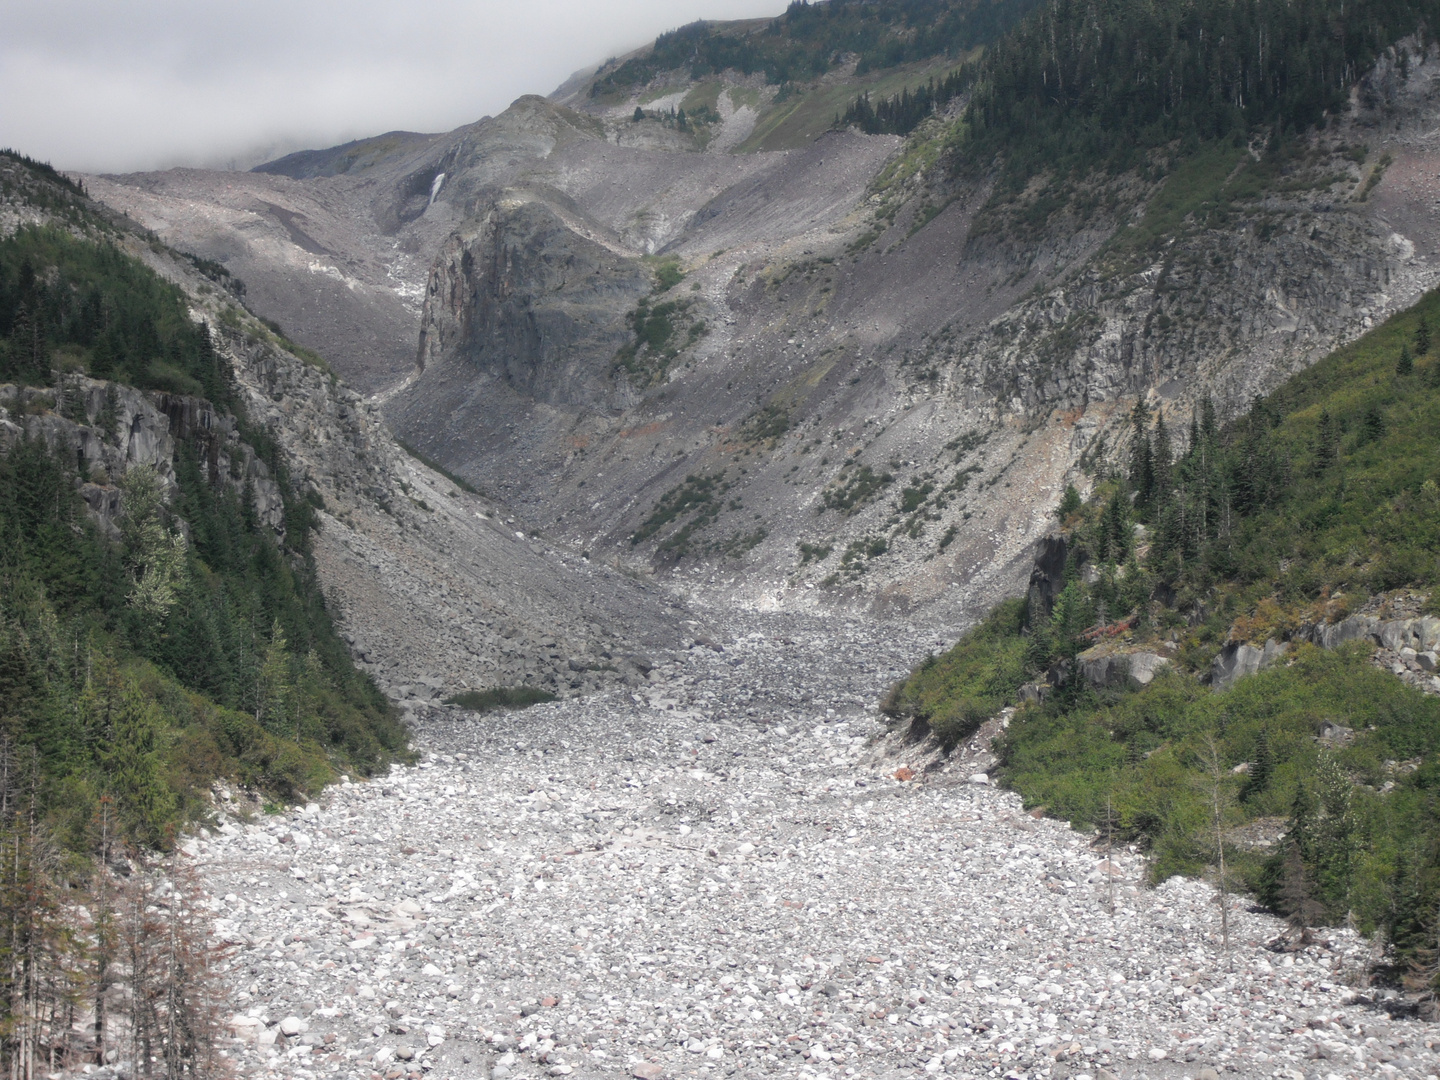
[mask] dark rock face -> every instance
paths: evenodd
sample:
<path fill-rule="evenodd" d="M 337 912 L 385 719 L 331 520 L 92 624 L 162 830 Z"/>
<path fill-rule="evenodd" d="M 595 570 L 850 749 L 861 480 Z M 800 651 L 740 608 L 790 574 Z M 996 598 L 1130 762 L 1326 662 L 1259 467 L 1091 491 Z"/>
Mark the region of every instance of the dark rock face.
<path fill-rule="evenodd" d="M 1065 585 L 1064 573 L 1069 548 L 1067 535 L 1056 532 L 1043 537 L 1036 544 L 1034 563 L 1030 578 L 1027 597 L 1032 622 L 1049 618 L 1053 610 L 1054 601 Z"/>
<path fill-rule="evenodd" d="M 549 404 L 595 404 L 611 396 L 613 356 L 632 336 L 625 314 L 650 290 L 651 276 L 640 260 L 627 256 L 613 238 L 557 193 L 507 192 L 496 198 L 483 215 L 449 237 L 429 276 L 417 361 L 422 370 L 437 363 L 454 362 L 494 375 L 528 397 Z"/>

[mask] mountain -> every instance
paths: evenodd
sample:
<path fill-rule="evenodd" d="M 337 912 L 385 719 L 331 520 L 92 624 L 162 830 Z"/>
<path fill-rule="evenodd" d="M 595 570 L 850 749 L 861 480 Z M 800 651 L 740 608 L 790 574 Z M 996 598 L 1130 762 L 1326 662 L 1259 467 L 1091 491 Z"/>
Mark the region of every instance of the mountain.
<path fill-rule="evenodd" d="M 214 903 L 246 951 L 242 1056 L 327 1064 L 490 1063 L 659 1075 L 683 1060 L 862 1064 L 867 1053 L 918 1072 L 1096 1067 L 1147 1056 L 1275 1071 L 1273 1033 L 1296 1021 L 1258 996 L 1327 1010 L 1307 1030 L 1363 1031 L 1337 970 L 1385 974 L 1433 1002 L 1437 977 L 1434 759 L 1440 714 L 1436 448 L 1440 263 L 1437 18 L 1433 0 L 1197 0 L 1137 7 L 1052 0 L 832 0 L 741 23 L 693 23 L 452 133 L 386 133 L 232 174 L 199 170 L 74 179 L 9 152 L 0 157 L 0 759 L 12 919 L 10 955 L 50 940 L 45 991 L 9 1014 L 60 1017 L 97 987 L 79 1052 L 103 1059 L 107 935 L 64 929 L 114 894 L 112 829 L 136 850 L 171 848 L 176 828 L 240 794 L 239 819 L 412 756 L 412 731 L 432 746 L 430 782 L 348 785 L 331 804 L 245 830 L 227 821 L 215 852 L 315 846 L 314 863 L 216 869 Z M 924 956 L 802 940 L 794 966 L 738 951 L 720 901 L 780 910 L 778 934 L 850 932 L 881 876 L 844 885 L 834 859 L 864 849 L 923 885 L 903 913 Z M 645 974 L 638 955 L 681 994 L 664 1030 L 550 1031 L 569 984 L 614 977 L 617 1025 Z M 735 1039 L 693 1040 L 683 1018 L 741 986 L 836 1022 L 824 1039 L 784 1042 L 785 1012 L 736 1014 Z M 1270 949 L 1319 949 L 1315 928 L 1348 922 L 1390 947 L 1380 961 L 1347 929 L 1325 958 L 1262 959 L 1280 925 L 1228 903 L 1242 887 L 1290 923 Z M 1209 875 L 1220 893 L 1184 881 L 1116 910 L 1117 842 L 1157 880 Z M 954 889 L 973 899 L 1004 878 L 1039 905 L 978 929 Z M 897 682 L 880 707 L 909 729 L 882 735 L 864 695 L 931 644 L 951 643 Z M 992 781 L 1095 835 L 1106 861 L 1065 830 L 1032 822 Z M 1017 1016 L 992 1016 L 998 953 L 1012 953 Z M 689 960 L 662 957 L 649 922 L 677 911 Z M 665 851 L 701 903 L 635 881 L 668 874 L 643 851 Z M 868 817 L 902 823 L 920 814 L 925 834 L 862 845 Z M 960 1000 L 913 1018 L 890 976 L 919 972 L 904 1001 Z M 1082 981 L 1041 926 L 1069 926 Z M 131 940 L 147 936 L 148 894 L 132 887 Z M 474 712 L 587 696 L 491 723 Z M 1188 1034 L 1224 1000 L 1231 1035 Z M 119 970 L 139 979 L 151 954 L 137 945 Z M 781 885 L 746 889 L 740 878 L 765 865 Z M 21 1046 L 62 1041 L 35 1020 Z M 61 896 L 93 870 L 84 908 Z M 347 1027 L 307 1034 L 300 1012 Z M 567 975 L 543 958 L 563 938 Z"/>
<path fill-rule="evenodd" d="M 1401 31 L 1410 9 L 1375 12 L 1364 39 L 1284 56 L 1294 87 L 1342 64 L 1344 101 L 1328 101 L 1323 130 L 1266 97 L 1240 110 L 1187 113 L 1179 128 L 1156 128 L 1137 99 L 1123 155 L 1112 144 L 1053 141 L 1066 127 L 1016 130 L 1019 105 L 1003 104 L 997 68 L 1039 20 L 1070 17 L 1054 5 L 797 5 L 775 20 L 696 25 L 566 84 L 557 100 L 524 97 L 496 118 L 416 142 L 384 138 L 287 161 L 300 178 L 188 172 L 88 179 L 92 190 L 170 242 L 224 264 L 248 286 L 247 299 L 363 391 L 378 391 L 387 420 L 409 445 L 501 499 L 558 545 L 642 565 L 691 593 L 742 598 L 750 604 L 905 613 L 952 622 L 1015 586 L 1059 496 L 1088 460 L 1120 441 L 1136 395 L 1181 410 L 1210 394 L 1223 418 L 1413 299 L 1437 281 L 1430 142 L 1434 55 Z M 903 137 L 831 128 L 859 100 L 916 92 L 940 106 Z M 1093 46 L 1083 34 L 1057 60 L 1055 75 L 1093 84 L 1108 70 L 1098 59 L 1132 29 L 1106 23 Z M 1202 4 L 1190 23 L 1135 23 L 1133 34 L 1200 34 L 1220 12 Z M 1050 75 L 1006 61 L 1005 103 Z M 1064 103 L 1080 129 L 1111 100 L 1099 91 Z M 917 25 L 962 28 L 910 49 Z M 1265 34 L 1272 9 L 1234 33 Z"/>
<path fill-rule="evenodd" d="M 367 775 L 408 755 L 407 715 L 442 697 L 500 689 L 499 699 L 571 694 L 642 677 L 654 652 L 680 637 L 665 605 L 623 575 L 546 546 L 471 486 L 425 464 L 392 440 L 375 407 L 341 384 L 320 358 L 275 333 L 238 303 L 234 281 L 217 263 L 174 251 L 89 199 L 80 185 L 8 151 L 0 160 L 0 518 L 6 569 L 0 577 L 0 681 L 6 706 L 0 741 L 11 787 L 35 765 L 41 807 L 65 845 L 89 851 L 103 800 L 115 813 L 112 836 L 142 845 L 164 844 L 177 825 L 203 811 L 210 785 L 227 780 L 267 798 L 294 801 L 341 773 Z"/>

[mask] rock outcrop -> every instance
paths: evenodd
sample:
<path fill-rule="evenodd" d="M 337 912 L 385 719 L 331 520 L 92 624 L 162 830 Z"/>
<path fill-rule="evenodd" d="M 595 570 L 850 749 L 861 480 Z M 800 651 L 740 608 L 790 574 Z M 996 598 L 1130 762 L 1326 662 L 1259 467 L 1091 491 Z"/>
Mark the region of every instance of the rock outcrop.
<path fill-rule="evenodd" d="M 1278 643 L 1273 639 L 1267 639 L 1262 648 L 1244 643 L 1231 643 L 1226 645 L 1211 663 L 1210 684 L 1217 689 L 1226 689 L 1239 679 L 1257 672 L 1273 664 L 1287 652 L 1289 647 L 1287 643 Z"/>
<path fill-rule="evenodd" d="M 207 469 L 209 482 L 249 491 L 256 517 L 283 538 L 284 508 L 279 486 L 266 463 L 239 436 L 235 418 L 217 412 L 210 401 L 193 396 L 141 391 L 127 385 L 69 375 L 57 387 L 49 390 L 0 384 L 0 452 L 6 452 L 21 438 L 43 440 L 50 451 L 74 462 L 81 481 L 80 491 L 94 520 L 109 536 L 118 536 L 117 520 L 124 511 L 119 484 L 128 470 L 137 466 L 151 467 L 167 499 L 176 490 L 176 454 L 179 446 L 190 446 Z"/>
<path fill-rule="evenodd" d="M 449 363 L 455 376 L 489 373 L 538 403 L 577 406 L 611 404 L 616 384 L 613 371 L 615 354 L 634 337 L 625 316 L 652 287 L 651 273 L 611 234 L 558 192 L 515 189 L 498 194 L 480 216 L 449 236 L 430 272 L 419 335 L 418 370 Z"/>
<path fill-rule="evenodd" d="M 1148 685 L 1160 671 L 1171 664 L 1171 659 L 1149 650 L 1113 650 L 1098 648 L 1080 653 L 1076 658 L 1076 666 L 1082 678 L 1091 685 L 1099 688 Z"/>
<path fill-rule="evenodd" d="M 1363 640 L 1396 652 L 1408 647 L 1418 653 L 1432 651 L 1440 644 L 1440 618 L 1429 616 L 1385 620 L 1367 615 L 1352 615 L 1336 623 L 1315 623 L 1302 628 L 1293 636 L 1297 640 L 1307 641 L 1327 649 L 1336 647 L 1350 641 Z"/>

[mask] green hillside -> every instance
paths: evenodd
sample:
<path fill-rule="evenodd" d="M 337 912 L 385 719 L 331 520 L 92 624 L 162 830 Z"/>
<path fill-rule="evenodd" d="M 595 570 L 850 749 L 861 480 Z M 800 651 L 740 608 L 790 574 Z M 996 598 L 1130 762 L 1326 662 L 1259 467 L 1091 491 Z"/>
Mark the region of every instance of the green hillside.
<path fill-rule="evenodd" d="M 976 47 L 998 39 L 1034 6 L 1037 0 L 890 0 L 879 4 L 864 0 L 829 0 L 823 4 L 793 0 L 782 17 L 735 23 L 697 22 L 658 36 L 651 48 L 628 60 L 603 66 L 590 86 L 592 98 L 622 97 L 668 71 L 683 70 L 695 81 L 726 70 L 746 75 L 760 74 L 771 84 L 806 82 L 820 77 L 855 59 L 855 75 L 938 58 L 962 58 Z"/>
<path fill-rule="evenodd" d="M 1347 108 L 1349 91 L 1391 45 L 1435 20 L 1440 8 L 1426 0 L 1305 0 L 1299 4 L 1268 0 L 1239 6 L 1194 0 L 1135 6 L 1089 6 L 1065 0 L 1050 0 L 988 52 L 976 67 L 976 94 L 968 110 L 978 146 L 1006 147 L 1022 141 L 1027 151 L 1053 160 L 1122 156 L 1181 137 L 1222 138 L 1267 123 L 1297 131 L 1325 122 L 1327 116 Z"/>
<path fill-rule="evenodd" d="M 0 749 L 10 786 L 31 784 L 56 835 L 75 853 L 90 850 L 102 815 L 139 846 L 164 846 L 178 824 L 204 811 L 207 788 L 219 777 L 251 785 L 278 801 L 314 791 L 341 769 L 365 774 L 405 750 L 405 734 L 380 692 L 353 667 L 327 613 L 310 554 L 315 508 L 290 487 L 283 457 L 264 431 L 250 423 L 204 325 L 191 321 L 187 296 L 123 250 L 121 233 L 88 204 L 79 191 L 14 154 L 0 155 L 5 197 L 49 209 L 68 225 L 27 226 L 0 241 L 0 383 L 0 403 L 23 430 L 44 431 L 50 417 L 90 428 L 114 446 L 119 438 L 113 390 L 96 416 L 65 385 L 64 374 L 85 374 L 121 386 L 205 397 L 238 420 L 241 436 L 278 481 L 286 504 L 284 544 L 256 515 L 248 485 L 212 474 L 194 446 L 181 446 L 176 464 L 180 493 L 165 506 L 154 471 L 133 467 L 123 476 L 78 471 L 74 454 L 52 451 L 40 437 L 21 436 L 0 457 Z M 118 540 L 108 539 L 89 516 L 78 488 L 84 482 L 117 488 L 125 507 Z"/>
<path fill-rule="evenodd" d="M 892 692 L 885 706 L 894 716 L 918 718 L 953 746 L 1047 672 L 1072 672 L 1043 702 L 1021 706 L 1003 738 L 1000 777 L 1033 806 L 1146 848 L 1157 881 L 1175 873 L 1212 873 L 1219 860 L 1215 806 L 1230 868 L 1258 896 L 1299 925 L 1355 919 L 1364 930 L 1384 932 L 1406 958 L 1430 934 L 1440 893 L 1440 804 L 1433 795 L 1440 766 L 1440 697 L 1426 696 L 1368 662 L 1370 648 L 1356 643 L 1330 652 L 1296 641 L 1282 661 L 1217 692 L 1203 682 L 1226 643 L 1281 641 L 1301 627 L 1383 607 L 1437 610 L 1433 592 L 1440 571 L 1440 349 L 1432 349 L 1430 327 L 1440 326 L 1440 294 L 1434 294 L 1255 402 L 1247 414 L 1222 427 L 1207 406 L 1191 417 L 1152 417 L 1137 406 L 1125 467 L 1101 470 L 1088 501 L 1070 491 L 1058 512 L 1067 538 L 1064 581 L 1051 606 L 1038 594 L 1004 603 L 945 655 L 926 662 Z M 1144 650 L 1171 662 L 1146 688 L 1097 689 L 1073 675 L 1077 659 Z M 1269 850 L 1242 843 L 1235 828 L 1266 818 L 1285 822 L 1286 840 Z M 1336 738 L 1318 738 L 1325 722 L 1341 726 Z"/>

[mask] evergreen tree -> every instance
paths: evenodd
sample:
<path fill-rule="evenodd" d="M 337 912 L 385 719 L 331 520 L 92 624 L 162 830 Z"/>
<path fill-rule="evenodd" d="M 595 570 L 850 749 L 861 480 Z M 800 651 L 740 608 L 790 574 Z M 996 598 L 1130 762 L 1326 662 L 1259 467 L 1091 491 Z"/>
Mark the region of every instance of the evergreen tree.
<path fill-rule="evenodd" d="M 1208 394 L 1202 399 L 1201 408 L 1201 420 L 1200 429 L 1202 438 L 1207 442 L 1213 445 L 1219 436 L 1219 426 L 1216 412 L 1212 398 Z"/>
<path fill-rule="evenodd" d="M 1429 354 L 1431 342 L 1428 321 L 1423 315 L 1418 322 L 1415 334 L 1415 352 L 1418 357 L 1424 357 Z"/>
<path fill-rule="evenodd" d="M 1403 978 L 1404 987 L 1417 996 L 1421 1013 L 1426 1019 L 1435 1020 L 1440 1013 L 1440 911 L 1431 911 L 1423 926 L 1423 937 L 1413 950 L 1407 970 Z"/>
<path fill-rule="evenodd" d="M 1073 484 L 1067 484 L 1060 503 L 1055 512 L 1056 518 L 1063 522 L 1082 508 L 1084 502 Z"/>
<path fill-rule="evenodd" d="M 1360 434 L 1362 442 L 1368 442 L 1377 441 L 1384 436 L 1386 426 L 1384 414 L 1378 407 L 1371 406 L 1362 417 Z"/>
<path fill-rule="evenodd" d="M 1247 800 L 1262 794 L 1268 789 L 1275 765 L 1268 729 L 1262 726 L 1257 734 L 1253 756 L 1245 789 L 1244 796 Z"/>
<path fill-rule="evenodd" d="M 1317 435 L 1314 450 L 1314 469 L 1317 474 L 1323 473 L 1333 465 L 1338 457 L 1339 434 L 1333 418 L 1328 409 L 1322 409 L 1318 423 Z"/>
<path fill-rule="evenodd" d="M 1131 526 L 1128 510 L 1128 501 L 1123 493 L 1117 489 L 1108 502 L 1101 519 L 1097 547 L 1098 561 L 1116 563 L 1123 562 L 1130 550 Z"/>
<path fill-rule="evenodd" d="M 1396 365 L 1396 375 L 1402 377 L 1406 377 L 1412 374 L 1414 369 L 1413 358 L 1410 352 L 1408 345 L 1402 344 L 1401 350 Z"/>
<path fill-rule="evenodd" d="M 1301 940 L 1308 940 L 1310 927 L 1315 925 L 1324 917 L 1324 905 L 1316 898 L 1314 881 L 1303 855 L 1300 842 L 1288 837 L 1281 861 L 1277 908 L 1285 918 L 1293 936 Z"/>
<path fill-rule="evenodd" d="M 1148 429 L 1148 410 L 1142 398 L 1138 398 L 1131 415 L 1132 427 L 1132 441 L 1129 478 L 1130 487 L 1136 494 L 1136 506 L 1141 509 L 1149 504 L 1153 488 L 1152 455 Z"/>
<path fill-rule="evenodd" d="M 265 651 L 256 682 L 255 699 L 255 719 L 267 729 L 278 734 L 286 732 L 289 709 L 294 692 L 286 636 L 278 619 L 272 624 L 270 641 Z"/>
<path fill-rule="evenodd" d="M 1170 498 L 1172 479 L 1172 451 L 1170 437 L 1162 414 L 1157 413 L 1151 450 L 1151 505 L 1162 506 Z"/>

